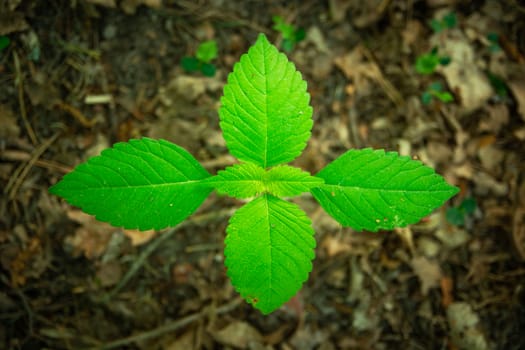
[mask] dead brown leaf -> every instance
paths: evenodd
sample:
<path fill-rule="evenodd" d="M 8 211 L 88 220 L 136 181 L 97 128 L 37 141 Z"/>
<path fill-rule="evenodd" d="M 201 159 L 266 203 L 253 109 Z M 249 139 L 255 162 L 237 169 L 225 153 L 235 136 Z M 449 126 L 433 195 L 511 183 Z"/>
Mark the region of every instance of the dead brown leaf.
<path fill-rule="evenodd" d="M 115 260 L 113 261 L 107 262 L 100 265 L 97 269 L 96 274 L 97 282 L 103 287 L 107 287 L 112 286 L 118 283 L 122 277 L 123 271 L 120 262 Z"/>
<path fill-rule="evenodd" d="M 326 235 L 319 246 L 325 250 L 328 257 L 332 257 L 341 253 L 347 252 L 351 252 L 351 243 L 347 240 L 340 237 L 335 237 L 331 235 Z"/>
<path fill-rule="evenodd" d="M 479 148 L 477 153 L 483 167 L 492 174 L 498 174 L 502 172 L 502 166 L 505 154 L 504 152 L 495 145 L 487 145 L 487 146 Z"/>
<path fill-rule="evenodd" d="M 211 332 L 214 339 L 221 344 L 238 348 L 245 349 L 252 343 L 260 343 L 263 338 L 259 331 L 249 324 L 243 321 L 235 321 L 230 323 L 225 327 L 220 330 Z"/>
<path fill-rule="evenodd" d="M 522 260 L 525 260 L 525 208 L 520 207 L 514 212 L 512 236 L 512 239 L 515 249 Z"/>
<path fill-rule="evenodd" d="M 65 243 L 71 246 L 74 251 L 73 255 L 83 255 L 89 259 L 94 259 L 99 257 L 105 253 L 112 235 L 117 231 L 121 231 L 125 236 L 129 238 L 133 246 L 139 246 L 149 241 L 156 235 L 156 231 L 152 230 L 143 231 L 119 229 L 114 227 L 109 224 L 96 220 L 93 216 L 86 214 L 79 210 L 71 209 L 67 214 L 70 219 L 82 225 L 76 229 L 75 234 L 66 238 Z"/>
<path fill-rule="evenodd" d="M 112 235 L 117 229 L 110 225 L 96 220 L 93 216 L 86 214 L 79 210 L 72 209 L 67 212 L 68 218 L 82 225 L 76 229 L 74 235 L 69 236 L 65 239 L 65 243 L 69 245 L 73 248 L 73 256 L 83 255 L 89 259 L 94 259 L 100 257 L 106 250 Z"/>
<path fill-rule="evenodd" d="M 371 89 L 370 81 L 377 83 L 383 90 L 388 97 L 397 105 L 402 105 L 402 97 L 390 82 L 385 78 L 377 64 L 369 59 L 371 55 L 364 46 L 358 45 L 350 52 L 341 56 L 336 57 L 334 60 L 335 65 L 342 71 L 347 78 L 353 80 L 354 83 L 359 94 L 365 96 L 369 94 Z"/>
<path fill-rule="evenodd" d="M 459 100 L 463 109 L 462 113 L 467 114 L 483 106 L 486 102 L 493 94 L 493 90 L 486 76 L 478 66 L 477 57 L 474 49 L 463 32 L 459 29 L 450 29 L 445 34 L 441 33 L 437 33 L 430 39 L 432 46 L 437 47 L 439 55 L 449 57 L 451 61 L 448 65 L 438 67 L 438 69 L 444 76 L 451 90 L 460 96 Z"/>
<path fill-rule="evenodd" d="M 486 195 L 490 193 L 494 194 L 494 195 L 502 197 L 508 195 L 508 185 L 505 183 L 499 181 L 495 178 L 487 173 L 483 171 L 478 171 L 473 174 L 473 180 L 476 185 L 476 193 L 482 195 Z"/>
<path fill-rule="evenodd" d="M 163 347 L 163 350 L 183 350 L 194 349 L 195 347 L 195 329 L 192 328 L 185 332 L 181 335 L 180 336 L 176 336 L 174 340 Z"/>
<path fill-rule="evenodd" d="M 419 279 L 421 283 L 421 291 L 423 295 L 427 295 L 428 291 L 432 288 L 439 287 L 442 276 L 442 272 L 440 267 L 438 263 L 434 260 L 430 260 L 422 256 L 412 258 L 411 264 L 412 268 Z"/>
<path fill-rule="evenodd" d="M 116 0 L 86 0 L 87 2 L 106 7 L 112 8 L 116 8 Z"/>
<path fill-rule="evenodd" d="M 148 7 L 155 8 L 159 9 L 162 5 L 162 1 L 160 0 L 123 0 L 120 5 L 123 11 L 128 14 L 135 14 L 135 13 L 137 9 L 140 5 L 144 5 Z"/>
<path fill-rule="evenodd" d="M 412 47 L 420 38 L 423 32 L 423 26 L 420 21 L 416 20 L 409 20 L 406 25 L 405 29 L 402 31 L 403 45 L 403 51 L 409 53 L 412 51 Z"/>
<path fill-rule="evenodd" d="M 450 225 L 445 225 L 439 228 L 436 232 L 436 236 L 446 247 L 451 248 L 455 248 L 467 243 L 470 237 L 467 231 L 463 229 L 456 226 Z"/>
<path fill-rule="evenodd" d="M 454 345 L 461 349 L 472 349 L 483 350 L 489 348 L 484 336 L 484 335 L 479 328 L 479 317 L 468 303 L 462 302 L 456 302 L 449 305 L 447 309 L 447 317 L 450 328 L 451 336 Z"/>
<path fill-rule="evenodd" d="M 29 28 L 29 26 L 25 19 L 24 13 L 7 11 L 0 14 L 0 35 L 6 35 L 11 33 L 25 30 Z"/>
<path fill-rule="evenodd" d="M 345 18 L 347 10 L 349 9 L 352 4 L 352 2 L 351 1 L 343 0 L 330 0 L 329 3 L 329 7 L 330 15 L 334 22 L 340 22 Z"/>
<path fill-rule="evenodd" d="M 11 275 L 11 282 L 13 286 L 21 286 L 25 284 L 30 273 L 34 275 L 34 271 L 32 271 L 32 263 L 36 258 L 37 256 L 42 254 L 42 242 L 36 237 L 32 237 L 34 238 L 30 239 L 25 249 L 19 251 L 15 258 L 10 262 L 9 268 Z M 39 274 L 35 275 L 38 276 Z"/>
<path fill-rule="evenodd" d="M 442 304 L 444 307 L 448 307 L 453 301 L 453 279 L 449 277 L 442 277 L 440 282 L 442 297 Z"/>
<path fill-rule="evenodd" d="M 488 115 L 480 121 L 479 127 L 479 131 L 484 132 L 489 132 L 494 134 L 498 134 L 510 121 L 509 110 L 508 105 L 499 103 L 501 104 L 486 105 L 485 109 L 488 113 Z"/>
<path fill-rule="evenodd" d="M 525 79 L 520 80 L 508 81 L 508 85 L 512 92 L 517 102 L 518 106 L 518 111 L 523 121 L 524 120 L 525 122 Z"/>
<path fill-rule="evenodd" d="M 16 119 L 13 112 L 8 105 L 0 104 L 0 140 L 7 140 L 17 138 L 20 132 L 20 129 L 16 122 Z"/>

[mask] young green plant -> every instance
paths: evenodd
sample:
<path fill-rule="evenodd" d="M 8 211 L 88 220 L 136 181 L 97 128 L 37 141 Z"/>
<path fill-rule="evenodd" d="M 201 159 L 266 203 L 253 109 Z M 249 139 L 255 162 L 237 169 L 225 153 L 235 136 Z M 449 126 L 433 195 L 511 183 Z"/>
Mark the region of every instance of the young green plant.
<path fill-rule="evenodd" d="M 434 98 L 444 103 L 448 103 L 454 101 L 453 95 L 449 92 L 444 90 L 442 84 L 439 82 L 432 82 L 428 87 L 423 93 L 421 97 L 422 103 L 426 105 L 430 104 Z"/>
<path fill-rule="evenodd" d="M 313 123 L 306 83 L 293 64 L 261 34 L 254 45 L 240 59 L 228 77 L 219 111 L 220 124 L 228 149 L 240 162 L 211 176 L 187 150 L 167 141 L 145 138 L 119 143 L 81 164 L 50 189 L 51 193 L 58 195 L 102 221 L 127 228 L 160 229 L 176 225 L 193 213 L 213 190 L 248 201 L 237 210 L 230 219 L 225 240 L 225 265 L 233 286 L 248 302 L 265 314 L 276 310 L 298 292 L 311 270 L 316 242 L 310 219 L 299 206 L 283 198 L 310 192 L 323 208 L 341 224 L 358 230 L 379 231 L 415 223 L 441 205 L 458 191 L 430 168 L 415 160 L 384 150 L 353 149 L 346 152 L 315 175 L 286 164 L 301 155 L 309 138 Z"/>
<path fill-rule="evenodd" d="M 499 36 L 498 34 L 494 32 L 491 32 L 486 35 L 486 38 L 489 43 L 489 51 L 492 53 L 496 53 L 501 51 L 501 47 L 499 41 Z"/>
<path fill-rule="evenodd" d="M 2 35 L 0 37 L 0 52 L 6 48 L 10 45 L 10 41 L 9 37 Z"/>
<path fill-rule="evenodd" d="M 439 65 L 447 66 L 450 62 L 450 58 L 446 56 L 439 56 L 437 48 L 433 48 L 429 53 L 422 54 L 418 56 L 416 60 L 415 67 L 416 71 L 420 74 L 427 75 L 433 74 L 436 70 Z"/>
<path fill-rule="evenodd" d="M 214 40 L 210 40 L 204 42 L 199 45 L 196 52 L 195 57 L 189 56 L 183 57 L 181 64 L 184 70 L 188 72 L 201 72 L 203 75 L 211 77 L 215 75 L 216 69 L 215 65 L 210 62 L 217 58 L 218 52 L 217 42 Z"/>
<path fill-rule="evenodd" d="M 433 29 L 435 33 L 439 33 L 445 30 L 455 28 L 457 24 L 457 18 L 455 13 L 454 12 L 450 12 L 442 17 L 441 19 L 433 19 L 430 23 L 431 28 Z"/>
<path fill-rule="evenodd" d="M 291 52 L 297 43 L 298 43 L 304 39 L 306 34 L 304 28 L 297 28 L 293 25 L 288 23 L 280 16 L 277 15 L 272 17 L 274 24 L 273 29 L 281 33 L 283 40 L 281 45 L 282 49 L 286 52 Z"/>
<path fill-rule="evenodd" d="M 467 197 L 457 206 L 447 208 L 446 213 L 446 219 L 452 224 L 458 226 L 464 226 L 465 222 L 475 211 L 477 207 L 477 204 L 475 199 L 471 197 Z"/>

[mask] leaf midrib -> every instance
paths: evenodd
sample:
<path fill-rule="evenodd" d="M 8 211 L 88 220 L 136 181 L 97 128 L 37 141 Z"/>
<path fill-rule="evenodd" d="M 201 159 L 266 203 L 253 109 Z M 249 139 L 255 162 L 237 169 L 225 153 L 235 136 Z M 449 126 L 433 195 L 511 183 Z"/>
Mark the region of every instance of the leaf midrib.
<path fill-rule="evenodd" d="M 178 182 L 172 182 L 157 184 L 130 185 L 113 185 L 101 186 L 97 187 L 95 186 L 91 186 L 88 188 L 83 188 L 87 190 L 98 189 L 122 189 L 131 188 L 135 189 L 146 188 L 155 188 L 170 187 L 174 187 L 197 183 L 203 182 L 203 180 L 188 180 L 190 181 Z"/>
<path fill-rule="evenodd" d="M 266 121 L 264 126 L 265 130 L 264 140 L 265 144 L 264 151 L 264 161 L 263 168 L 267 168 L 268 164 L 268 152 L 269 144 L 268 146 L 269 140 L 269 127 L 268 129 L 269 121 L 269 117 L 268 112 L 269 108 L 268 89 L 269 89 L 268 84 L 269 76 L 270 75 L 266 74 L 267 70 L 267 59 L 268 51 L 263 44 L 263 51 L 264 49 L 263 56 L 263 71 L 265 87 L 265 109 Z"/>
<path fill-rule="evenodd" d="M 326 184 L 326 183 L 321 186 L 315 187 L 313 188 L 321 188 L 334 187 L 338 189 L 345 190 L 371 191 L 379 191 L 395 193 L 404 193 L 408 192 L 413 193 L 425 193 L 423 194 L 432 193 L 448 193 L 452 191 L 449 189 L 438 189 L 416 190 L 404 188 L 402 189 L 393 189 L 381 187 L 375 187 L 355 186 L 351 186 L 332 184 Z"/>

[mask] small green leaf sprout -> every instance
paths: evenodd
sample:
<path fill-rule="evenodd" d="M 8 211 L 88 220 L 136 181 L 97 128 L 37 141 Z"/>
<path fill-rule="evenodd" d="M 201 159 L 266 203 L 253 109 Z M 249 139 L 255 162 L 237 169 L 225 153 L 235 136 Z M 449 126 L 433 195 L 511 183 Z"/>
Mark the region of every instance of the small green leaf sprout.
<path fill-rule="evenodd" d="M 448 222 L 454 225 L 458 226 L 462 226 L 465 224 L 465 220 L 476 211 L 477 205 L 476 200 L 472 197 L 467 197 L 457 206 L 453 207 L 449 207 L 446 212 L 446 218 Z"/>
<path fill-rule="evenodd" d="M 449 64 L 451 60 L 448 56 L 442 56 L 438 55 L 438 51 L 437 48 L 432 48 L 431 52 L 420 55 L 417 57 L 415 67 L 416 71 L 420 74 L 427 75 L 433 74 L 439 65 L 445 66 Z"/>
<path fill-rule="evenodd" d="M 2 51 L 7 48 L 10 44 L 10 40 L 8 36 L 3 35 L 1 36 L 0 37 L 0 51 Z"/>
<path fill-rule="evenodd" d="M 201 43 L 198 47 L 196 53 L 194 57 L 190 56 L 183 57 L 181 64 L 184 70 L 188 72 L 200 72 L 204 75 L 210 77 L 215 75 L 216 69 L 215 65 L 210 62 L 218 57 L 218 48 L 216 40 L 210 40 Z"/>
<path fill-rule="evenodd" d="M 444 90 L 442 84 L 439 82 L 432 82 L 428 87 L 423 93 L 421 97 L 422 103 L 425 105 L 429 105 L 434 98 L 444 103 L 448 103 L 454 101 L 453 95 L 449 92 Z"/>
<path fill-rule="evenodd" d="M 489 32 L 486 37 L 489 43 L 489 51 L 493 53 L 495 53 L 501 51 L 501 47 L 499 43 L 499 36 L 498 34 L 494 32 Z"/>
<path fill-rule="evenodd" d="M 276 15 L 272 17 L 274 24 L 273 29 L 281 33 L 283 40 L 281 45 L 282 49 L 286 52 L 291 52 L 297 43 L 298 43 L 304 39 L 306 34 L 304 28 L 297 28 L 293 25 L 285 22 L 281 16 Z"/>
<path fill-rule="evenodd" d="M 450 12 L 442 17 L 441 19 L 433 19 L 430 23 L 431 28 L 432 28 L 435 33 L 439 33 L 445 30 L 454 28 L 457 24 L 457 18 L 455 13 L 454 12 Z"/>
<path fill-rule="evenodd" d="M 487 72 L 488 79 L 496 94 L 497 98 L 504 99 L 508 97 L 509 95 L 509 89 L 507 85 L 503 79 L 496 75 L 490 72 Z"/>

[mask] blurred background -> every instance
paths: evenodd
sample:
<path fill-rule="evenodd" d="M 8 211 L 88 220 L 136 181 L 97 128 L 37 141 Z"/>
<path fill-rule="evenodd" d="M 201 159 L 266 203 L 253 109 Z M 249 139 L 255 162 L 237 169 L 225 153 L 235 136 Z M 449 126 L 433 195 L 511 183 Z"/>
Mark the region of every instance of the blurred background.
<path fill-rule="evenodd" d="M 525 4 L 521 1 L 406 0 L 250 1 L 74 0 L 0 0 L 0 292 L 0 349 L 525 349 L 525 305 Z M 293 61 L 307 82 L 315 120 L 309 145 L 294 164 L 314 174 L 349 148 L 378 147 L 420 159 L 462 190 L 459 194 L 418 224 L 389 232 L 369 233 L 340 227 L 307 195 L 292 199 L 312 218 L 317 242 L 315 265 L 304 288 L 281 309 L 266 317 L 239 298 L 226 276 L 222 246 L 228 219 L 241 201 L 213 194 L 187 222 L 161 232 L 124 230 L 104 224 L 48 193 L 48 188 L 74 167 L 114 143 L 144 136 L 169 140 L 189 150 L 212 174 L 237 161 L 229 155 L 219 127 L 217 111 L 228 72 L 261 32 Z"/>

